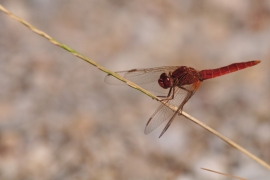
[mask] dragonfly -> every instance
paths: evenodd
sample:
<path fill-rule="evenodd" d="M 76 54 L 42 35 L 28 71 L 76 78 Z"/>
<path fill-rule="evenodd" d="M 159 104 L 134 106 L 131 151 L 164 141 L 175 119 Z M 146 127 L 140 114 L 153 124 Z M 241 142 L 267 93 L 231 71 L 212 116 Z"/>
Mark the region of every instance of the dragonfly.
<path fill-rule="evenodd" d="M 208 69 L 199 71 L 191 67 L 181 66 L 167 66 L 151 68 L 141 69 L 134 69 L 123 71 L 115 72 L 123 77 L 149 91 L 154 93 L 157 97 L 161 98 L 162 103 L 152 115 L 149 119 L 146 125 L 144 132 L 146 134 L 148 134 L 154 130 L 167 120 L 167 123 L 160 135 L 159 138 L 165 133 L 170 126 L 177 114 L 182 114 L 183 107 L 199 88 L 202 81 L 210 79 L 241 70 L 255 65 L 261 62 L 260 60 L 254 60 L 252 61 L 235 63 L 222 67 L 214 69 Z M 105 78 L 105 82 L 109 84 L 124 84 L 112 76 L 108 74 Z M 176 112 L 164 104 L 169 104 L 177 107 Z"/>

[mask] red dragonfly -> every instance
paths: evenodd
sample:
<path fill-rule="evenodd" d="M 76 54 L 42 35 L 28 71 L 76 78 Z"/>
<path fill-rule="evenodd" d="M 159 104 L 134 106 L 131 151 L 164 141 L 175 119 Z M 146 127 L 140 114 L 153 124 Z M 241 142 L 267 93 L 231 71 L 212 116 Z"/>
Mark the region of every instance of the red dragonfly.
<path fill-rule="evenodd" d="M 220 76 L 253 66 L 261 62 L 260 60 L 255 60 L 253 61 L 237 63 L 226 66 L 220 68 L 214 69 L 203 70 L 199 71 L 191 67 L 181 66 L 166 66 L 153 68 L 141 69 L 134 69 L 126 71 L 120 71 L 116 73 L 150 91 L 155 92 L 158 97 L 162 98 L 161 102 L 162 101 L 178 107 L 176 111 L 171 110 L 170 108 L 163 104 L 161 104 L 148 121 L 145 128 L 145 135 L 151 132 L 163 123 L 163 122 L 168 121 L 165 127 L 161 133 L 159 137 L 163 135 L 169 127 L 177 114 L 181 114 L 183 107 L 185 104 L 199 88 L 202 81 Z M 109 84 L 119 84 L 122 82 L 109 75 L 105 77 L 105 82 Z"/>

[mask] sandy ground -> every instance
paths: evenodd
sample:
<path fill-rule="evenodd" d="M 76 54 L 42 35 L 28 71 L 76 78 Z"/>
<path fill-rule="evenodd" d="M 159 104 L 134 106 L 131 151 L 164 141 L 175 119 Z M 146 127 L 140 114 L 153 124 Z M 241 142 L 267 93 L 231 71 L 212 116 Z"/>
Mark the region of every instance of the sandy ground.
<path fill-rule="evenodd" d="M 178 116 L 162 138 L 158 137 L 164 125 L 148 135 L 143 134 L 146 121 L 160 104 L 147 96 L 129 87 L 109 85 L 103 82 L 106 74 L 62 49 L 53 45 L 9 17 L 0 12 L 0 179 L 9 180 L 63 180 L 115 180 L 223 180 L 228 178 L 201 170 L 202 167 L 239 176 L 247 179 L 270 180 L 270 171 L 261 166 L 221 140 L 183 117 Z M 262 60 L 262 64 L 231 74 L 203 82 L 199 90 L 185 106 L 184 110 L 261 158 L 270 164 L 270 69 L 270 0 L 237 0 L 233 1 L 221 0 L 129 0 L 79 0 L 75 1 L 53 0 L 1 0 L 0 3 L 14 13 L 61 42 L 66 44 L 111 70 L 126 70 L 136 68 L 183 65 L 193 67 L 199 70 L 219 67 L 233 63 L 258 59 Z"/>

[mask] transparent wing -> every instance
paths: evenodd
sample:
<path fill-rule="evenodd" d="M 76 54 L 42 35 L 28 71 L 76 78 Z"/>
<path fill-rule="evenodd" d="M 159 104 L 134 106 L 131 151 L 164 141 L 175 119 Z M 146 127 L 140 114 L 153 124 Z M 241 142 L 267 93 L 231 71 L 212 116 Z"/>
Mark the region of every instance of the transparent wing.
<path fill-rule="evenodd" d="M 148 134 L 154 130 L 158 127 L 164 122 L 169 120 L 171 121 L 174 119 L 170 119 L 174 116 L 175 112 L 165 105 L 163 104 L 162 103 L 159 107 L 150 118 L 147 123 L 145 129 L 145 134 Z M 195 85 L 186 85 L 181 87 L 184 89 L 182 89 L 178 87 L 176 87 L 175 91 L 174 98 L 170 100 L 167 100 L 167 104 L 168 103 L 175 106 L 179 108 L 179 112 L 181 111 L 186 101 L 184 103 L 184 100 L 188 100 L 194 94 L 196 90 L 194 86 Z M 194 92 L 191 94 L 190 96 L 190 92 Z M 185 98 L 189 97 L 188 98 L 188 99 Z M 161 136 L 163 134 L 162 132 Z"/>
<path fill-rule="evenodd" d="M 150 91 L 159 93 L 159 94 L 163 95 L 167 95 L 169 89 L 163 89 L 163 88 L 159 86 L 158 81 L 159 78 L 162 73 L 167 73 L 172 72 L 179 68 L 181 66 L 165 66 L 161 67 L 144 69 L 134 69 L 126 71 L 120 71 L 115 73 L 117 73 L 123 77 L 139 85 L 143 88 Z M 114 77 L 108 74 L 105 78 L 105 82 L 109 84 L 119 85 L 123 85 L 126 84 L 122 82 Z"/>

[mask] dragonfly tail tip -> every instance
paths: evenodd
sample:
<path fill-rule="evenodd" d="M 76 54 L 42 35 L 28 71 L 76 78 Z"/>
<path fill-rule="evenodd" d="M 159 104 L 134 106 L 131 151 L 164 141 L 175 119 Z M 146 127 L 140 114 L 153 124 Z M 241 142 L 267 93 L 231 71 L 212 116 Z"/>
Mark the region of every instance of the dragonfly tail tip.
<path fill-rule="evenodd" d="M 260 63 L 262 61 L 260 60 L 255 60 L 255 65 Z"/>

